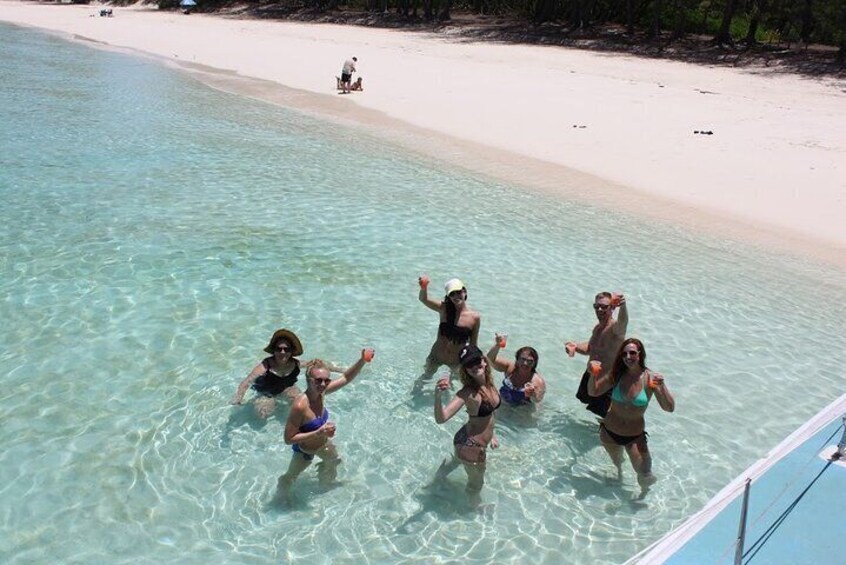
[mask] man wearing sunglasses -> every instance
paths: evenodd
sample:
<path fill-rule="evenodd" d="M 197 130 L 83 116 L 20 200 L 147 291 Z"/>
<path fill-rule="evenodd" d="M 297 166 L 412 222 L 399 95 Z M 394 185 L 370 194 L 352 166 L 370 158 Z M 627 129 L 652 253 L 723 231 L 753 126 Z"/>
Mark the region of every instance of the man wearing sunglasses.
<path fill-rule="evenodd" d="M 587 391 L 587 385 L 590 375 L 589 370 L 591 361 L 600 361 L 603 367 L 611 367 L 614 361 L 615 356 L 626 336 L 628 317 L 625 297 L 621 294 L 613 294 L 609 292 L 601 292 L 595 297 L 593 306 L 598 322 L 593 329 L 590 339 L 586 342 L 577 343 L 570 341 L 566 342 L 565 346 L 568 356 L 574 357 L 576 353 L 588 356 L 588 366 L 582 377 L 576 396 L 585 405 L 586 409 L 603 418 L 608 411 L 611 401 L 611 390 L 597 397 L 590 396 Z M 618 308 L 618 316 L 614 319 L 613 312 Z"/>

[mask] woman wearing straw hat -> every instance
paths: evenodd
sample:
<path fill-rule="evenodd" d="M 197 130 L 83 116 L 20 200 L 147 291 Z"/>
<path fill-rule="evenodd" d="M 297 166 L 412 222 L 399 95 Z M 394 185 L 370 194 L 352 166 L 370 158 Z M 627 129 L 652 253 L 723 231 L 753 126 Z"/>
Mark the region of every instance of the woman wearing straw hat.
<path fill-rule="evenodd" d="M 296 357 L 303 353 L 303 347 L 298 337 L 291 331 L 287 329 L 276 330 L 264 350 L 272 355 L 264 359 L 257 365 L 253 369 L 239 385 L 235 394 L 231 400 L 231 404 L 240 405 L 247 390 L 252 387 L 257 393 L 254 403 L 257 414 L 260 418 L 265 419 L 271 415 L 275 409 L 277 404 L 276 396 L 284 395 L 287 400 L 293 401 L 300 392 L 295 385 L 300 373 L 300 362 Z"/>
<path fill-rule="evenodd" d="M 480 314 L 469 307 L 467 303 L 467 290 L 465 285 L 460 279 L 454 278 L 446 282 L 444 299 L 438 300 L 428 297 L 429 278 L 424 275 L 417 280 L 420 286 L 418 300 L 430 309 L 439 313 L 440 319 L 437 337 L 426 360 L 424 372 L 418 380 L 417 386 L 422 386 L 424 380 L 428 380 L 441 365 L 447 365 L 453 373 L 459 369 L 459 353 L 466 344 L 477 345 L 480 323 Z"/>

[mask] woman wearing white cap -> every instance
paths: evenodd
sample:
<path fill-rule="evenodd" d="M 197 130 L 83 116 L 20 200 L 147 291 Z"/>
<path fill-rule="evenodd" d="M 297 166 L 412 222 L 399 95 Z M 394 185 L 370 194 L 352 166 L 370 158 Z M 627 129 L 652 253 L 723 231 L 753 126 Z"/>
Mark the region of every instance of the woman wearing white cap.
<path fill-rule="evenodd" d="M 441 301 L 429 298 L 427 289 L 429 282 L 428 276 L 423 275 L 418 280 L 420 286 L 419 300 L 430 309 L 439 313 L 440 321 L 437 337 L 426 360 L 424 372 L 419 381 L 430 378 L 440 366 L 446 365 L 454 372 L 459 368 L 459 353 L 466 344 L 477 345 L 480 323 L 480 314 L 470 309 L 467 303 L 467 288 L 460 279 L 454 278 L 445 283 L 445 296 Z"/>

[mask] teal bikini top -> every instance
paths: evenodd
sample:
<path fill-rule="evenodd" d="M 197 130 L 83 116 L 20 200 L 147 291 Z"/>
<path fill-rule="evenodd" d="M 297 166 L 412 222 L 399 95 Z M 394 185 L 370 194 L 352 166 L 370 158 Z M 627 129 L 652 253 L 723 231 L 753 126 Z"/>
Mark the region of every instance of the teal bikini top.
<path fill-rule="evenodd" d="M 640 380 L 642 383 L 642 389 L 634 398 L 630 399 L 626 398 L 619 387 L 619 383 L 613 387 L 611 396 L 612 401 L 624 404 L 630 404 L 636 407 L 646 407 L 650 401 L 646 391 L 646 384 L 643 380 L 643 376 L 641 375 Z"/>

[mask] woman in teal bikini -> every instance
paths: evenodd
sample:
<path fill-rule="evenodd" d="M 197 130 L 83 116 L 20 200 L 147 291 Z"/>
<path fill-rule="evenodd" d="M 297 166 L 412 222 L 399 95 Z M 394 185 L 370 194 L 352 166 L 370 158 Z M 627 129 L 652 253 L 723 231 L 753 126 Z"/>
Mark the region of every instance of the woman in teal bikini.
<path fill-rule="evenodd" d="M 324 404 L 325 395 L 335 392 L 353 381 L 366 363 L 372 360 L 374 353 L 372 349 L 367 348 L 362 350 L 360 359 L 344 372 L 340 378 L 332 380 L 330 376 L 330 366 L 323 361 L 314 360 L 306 364 L 306 392 L 297 397 L 293 404 L 285 427 L 284 438 L 286 444 L 292 445 L 293 456 L 286 473 L 280 477 L 278 483 L 279 495 L 285 496 L 296 479 L 311 463 L 316 456 L 323 461 L 317 477 L 322 484 L 328 484 L 335 480 L 340 459 L 331 438 L 335 435 L 336 426 L 334 422 L 329 421 L 329 413 Z"/>
<path fill-rule="evenodd" d="M 617 354 L 613 366 L 608 370 L 603 370 L 598 361 L 591 362 L 591 376 L 588 382 L 588 393 L 592 396 L 598 396 L 611 389 L 611 407 L 600 425 L 600 440 L 617 469 L 618 478 L 622 478 L 623 451 L 626 452 L 637 475 L 638 482 L 644 492 L 656 480 L 651 471 L 652 462 L 647 443 L 644 414 L 653 395 L 662 409 L 668 412 L 674 412 L 675 402 L 661 375 L 646 368 L 646 351 L 641 341 L 633 337 L 624 341 Z"/>

